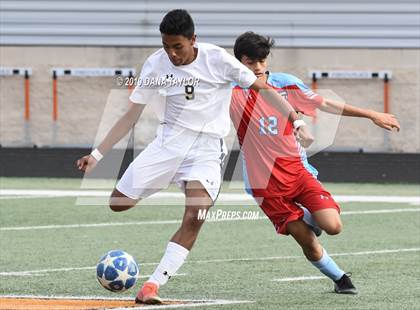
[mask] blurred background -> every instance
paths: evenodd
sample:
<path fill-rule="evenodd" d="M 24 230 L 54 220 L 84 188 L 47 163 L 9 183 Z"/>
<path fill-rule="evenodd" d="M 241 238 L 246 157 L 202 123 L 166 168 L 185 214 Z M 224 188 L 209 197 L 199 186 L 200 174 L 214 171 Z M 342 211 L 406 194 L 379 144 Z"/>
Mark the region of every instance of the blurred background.
<path fill-rule="evenodd" d="M 321 179 L 332 181 L 386 181 L 419 182 L 420 143 L 419 138 L 420 101 L 419 97 L 420 5 L 419 0 L 287 1 L 171 1 L 92 1 L 0 1 L 0 70 L 0 112 L 1 176 L 81 176 L 72 165 L 78 156 L 85 154 L 127 108 L 129 89 L 118 87 L 115 79 L 119 74 L 134 75 L 139 72 L 145 59 L 161 45 L 159 23 L 166 12 L 177 7 L 189 10 L 195 22 L 198 41 L 212 43 L 225 47 L 231 52 L 236 37 L 247 30 L 274 37 L 276 44 L 269 59 L 270 71 L 292 73 L 321 93 L 330 93 L 353 105 L 396 114 L 401 124 L 401 133 L 389 133 L 375 126 L 368 120 L 342 118 L 334 126 L 325 121 L 315 133 L 322 137 L 322 131 L 337 131 L 325 150 L 315 155 L 312 160 L 323 172 Z M 140 151 L 155 136 L 156 120 L 151 108 L 145 110 L 129 147 Z M 224 178 L 237 178 L 234 168 L 238 154 L 233 129 L 228 139 L 234 148 Z M 93 69 L 78 75 L 75 68 Z M 127 144 L 123 143 L 117 147 L 124 151 Z"/>

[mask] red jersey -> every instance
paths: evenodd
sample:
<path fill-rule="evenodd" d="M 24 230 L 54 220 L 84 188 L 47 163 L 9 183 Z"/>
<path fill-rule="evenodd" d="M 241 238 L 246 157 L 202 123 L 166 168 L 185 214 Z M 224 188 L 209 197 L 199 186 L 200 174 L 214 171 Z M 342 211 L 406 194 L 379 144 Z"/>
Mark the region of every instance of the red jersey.
<path fill-rule="evenodd" d="M 243 89 L 236 85 L 233 90 L 230 108 L 230 115 L 236 129 L 244 161 L 244 178 L 247 188 L 251 190 L 254 197 L 277 197 L 287 195 L 297 186 L 302 175 L 310 173 L 316 178 L 317 172 L 307 161 L 305 150 L 296 139 L 293 133 L 293 125 L 285 116 L 269 103 L 264 100 L 258 93 L 251 89 Z M 315 116 L 315 110 L 323 102 L 323 98 L 306 87 L 301 80 L 291 75 L 282 73 L 269 73 L 267 83 L 284 97 L 292 106 L 295 110 L 310 116 Z"/>

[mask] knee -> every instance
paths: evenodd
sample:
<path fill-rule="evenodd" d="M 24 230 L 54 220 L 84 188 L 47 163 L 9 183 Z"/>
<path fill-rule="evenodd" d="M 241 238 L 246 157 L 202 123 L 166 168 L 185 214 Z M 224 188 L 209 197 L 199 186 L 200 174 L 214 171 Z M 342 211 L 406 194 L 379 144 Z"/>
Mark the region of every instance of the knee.
<path fill-rule="evenodd" d="M 109 200 L 109 206 L 111 210 L 115 212 L 119 212 L 127 210 L 133 207 L 136 203 L 136 201 L 127 197 L 118 191 L 114 190 Z"/>
<path fill-rule="evenodd" d="M 205 220 L 205 218 L 200 217 L 200 215 L 198 211 L 188 211 L 184 216 L 183 222 L 183 226 L 188 228 L 190 230 L 199 230 L 204 222 Z"/>
<path fill-rule="evenodd" d="M 123 205 L 111 204 L 110 202 L 109 206 L 112 211 L 117 212 L 121 212 L 126 210 L 132 207 L 132 206 L 127 205 Z"/>
<path fill-rule="evenodd" d="M 112 211 L 117 212 L 121 212 L 129 209 L 133 207 L 134 205 L 121 201 L 121 199 L 120 197 L 117 199 L 113 197 L 111 197 L 109 202 L 109 206 Z"/>
<path fill-rule="evenodd" d="M 343 225 L 342 225 L 341 221 L 334 221 L 336 222 L 329 223 L 322 228 L 328 235 L 335 235 L 339 234 L 342 230 Z"/>

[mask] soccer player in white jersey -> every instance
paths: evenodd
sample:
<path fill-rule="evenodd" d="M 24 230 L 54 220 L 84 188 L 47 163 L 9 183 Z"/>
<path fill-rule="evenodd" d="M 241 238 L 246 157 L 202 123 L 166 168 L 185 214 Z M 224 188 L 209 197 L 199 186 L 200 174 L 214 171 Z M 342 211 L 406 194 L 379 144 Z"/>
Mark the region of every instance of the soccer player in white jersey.
<path fill-rule="evenodd" d="M 314 138 L 286 100 L 270 87 L 256 78 L 255 74 L 223 49 L 212 44 L 196 43 L 193 20 L 186 10 L 173 10 L 166 14 L 160 25 L 163 47 L 155 52 L 145 61 L 140 76 L 140 80 L 130 97 L 132 104 L 128 111 L 117 122 L 95 150 L 78 160 L 77 165 L 79 169 L 88 172 L 92 170 L 98 162 L 121 138 L 125 136 L 138 120 L 146 104 L 152 104 L 156 109 L 160 122 L 156 138 L 134 160 L 127 169 L 111 195 L 110 208 L 115 211 L 122 211 L 132 208 L 137 202 L 166 187 L 171 183 L 175 183 L 184 191 L 186 198 L 186 205 L 181 226 L 175 233 L 168 244 L 165 253 L 155 271 L 142 287 L 136 297 L 136 303 L 159 304 L 158 290 L 183 264 L 196 239 L 204 220 L 198 217 L 199 211 L 207 210 L 215 203 L 221 184 L 221 166 L 226 153 L 223 138 L 230 131 L 229 107 L 231 96 L 231 83 L 234 82 L 245 88 L 251 88 L 257 91 L 293 123 L 295 133 L 301 140 L 304 145 L 309 145 Z"/>

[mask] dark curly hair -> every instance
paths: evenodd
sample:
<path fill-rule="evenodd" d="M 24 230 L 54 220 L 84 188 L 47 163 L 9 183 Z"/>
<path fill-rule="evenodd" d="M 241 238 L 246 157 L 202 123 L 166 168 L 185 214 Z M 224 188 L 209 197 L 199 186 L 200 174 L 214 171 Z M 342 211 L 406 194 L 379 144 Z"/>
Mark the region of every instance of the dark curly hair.
<path fill-rule="evenodd" d="M 193 20 L 190 15 L 186 10 L 180 9 L 174 9 L 176 10 L 169 11 L 164 17 L 160 24 L 159 30 L 162 34 L 173 35 L 181 35 L 189 39 L 193 37 L 195 29 Z"/>
<path fill-rule="evenodd" d="M 274 45 L 274 41 L 272 38 L 263 36 L 250 31 L 242 34 L 236 39 L 234 47 L 234 54 L 237 59 L 241 60 L 242 56 L 246 56 L 253 60 L 260 60 L 264 59 L 269 55 L 271 47 Z"/>

